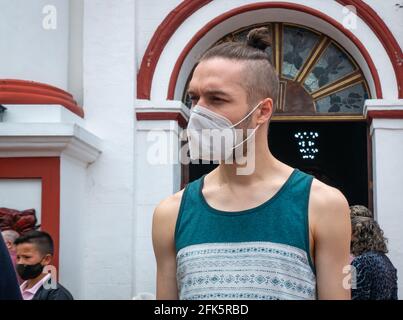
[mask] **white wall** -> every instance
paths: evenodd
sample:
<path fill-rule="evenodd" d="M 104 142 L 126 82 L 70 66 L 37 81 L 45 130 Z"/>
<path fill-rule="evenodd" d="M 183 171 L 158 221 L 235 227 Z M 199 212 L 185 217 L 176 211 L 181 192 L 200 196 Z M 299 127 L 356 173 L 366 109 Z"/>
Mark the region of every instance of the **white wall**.
<path fill-rule="evenodd" d="M 133 276 L 134 272 L 134 245 L 133 241 L 134 219 L 134 190 L 133 186 L 134 176 L 134 101 L 136 84 L 135 57 L 135 0 L 85 0 L 84 5 L 84 101 L 86 116 L 86 127 L 103 140 L 103 153 L 95 163 L 88 167 L 85 192 L 87 221 L 84 240 L 86 244 L 83 263 L 85 272 L 84 276 L 85 298 L 96 299 L 130 299 L 134 294 Z"/>
<path fill-rule="evenodd" d="M 41 221 L 41 203 L 42 187 L 42 183 L 40 179 L 0 179 L 0 207 L 4 207 L 18 210 L 22 211 L 28 209 L 35 209 L 36 215 L 39 225 Z M 23 197 L 20 195 L 24 195 Z"/>
<path fill-rule="evenodd" d="M 79 105 L 82 105 L 83 101 L 83 11 L 84 7 L 83 0 L 69 0 L 69 45 L 68 68 L 68 92 L 72 94 Z"/>
<path fill-rule="evenodd" d="M 176 192 L 180 189 L 181 175 L 181 168 L 178 161 L 179 140 L 179 136 L 181 129 L 178 125 L 177 121 L 163 121 L 159 120 L 153 121 L 137 121 L 136 142 L 136 176 L 135 181 L 137 218 L 136 219 L 136 257 L 135 261 L 136 265 L 136 271 L 135 275 L 136 283 L 136 294 L 145 292 L 149 293 L 156 294 L 156 266 L 152 242 L 152 219 L 154 210 L 156 206 L 160 201 Z"/>
<path fill-rule="evenodd" d="M 402 199 L 403 191 L 402 187 L 403 177 L 402 163 L 403 164 L 403 119 L 374 119 L 372 125 L 373 160 L 374 174 L 374 213 L 389 242 L 389 256 L 398 271 L 399 297 L 402 298 L 403 282 L 403 239 L 402 235 L 403 215 L 403 206 Z"/>
<path fill-rule="evenodd" d="M 68 48 L 69 4 L 68 0 L 37 0 L 33 1 L 19 0 L 0 0 L 0 50 L 1 54 L 0 65 L 0 78 L 13 78 L 38 81 L 51 84 L 63 89 L 67 89 L 68 77 Z M 52 5 L 56 8 L 57 16 L 57 25 L 55 30 L 48 30 L 44 29 L 42 23 L 46 15 L 41 12 L 46 5 Z"/>
<path fill-rule="evenodd" d="M 92 223 L 88 218 L 88 213 L 85 209 L 85 191 L 86 165 L 82 162 L 66 155 L 62 154 L 60 158 L 60 224 L 59 279 L 60 283 L 66 287 L 72 294 L 75 299 L 83 299 L 85 296 L 85 281 L 84 277 L 85 271 L 85 266 L 84 262 L 85 258 L 87 226 Z"/>
<path fill-rule="evenodd" d="M 175 7 L 181 3 L 181 0 L 136 0 L 136 53 L 137 59 L 136 59 L 138 68 L 139 68 L 146 49 L 153 35 L 159 26 L 165 18 Z"/>
<path fill-rule="evenodd" d="M 403 2 L 400 0 L 388 0 L 384 1 L 374 0 L 364 0 L 367 4 L 371 6 L 382 19 L 387 26 L 390 30 L 399 44 L 402 49 L 403 47 Z"/>

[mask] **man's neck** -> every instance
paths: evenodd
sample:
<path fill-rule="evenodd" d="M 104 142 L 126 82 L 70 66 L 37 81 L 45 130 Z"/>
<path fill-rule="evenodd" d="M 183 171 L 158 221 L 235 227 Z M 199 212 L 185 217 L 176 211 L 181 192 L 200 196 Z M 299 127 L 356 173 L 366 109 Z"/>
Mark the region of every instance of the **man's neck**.
<path fill-rule="evenodd" d="M 41 273 L 39 276 L 33 279 L 29 279 L 27 282 L 26 288 L 24 289 L 31 289 L 33 287 L 47 275 L 45 273 Z"/>
<path fill-rule="evenodd" d="M 216 172 L 216 177 L 220 183 L 231 183 L 247 185 L 259 180 L 264 180 L 271 173 L 279 170 L 283 164 L 272 155 L 268 147 L 267 141 L 265 138 L 264 141 L 256 142 L 255 149 L 247 152 L 252 151 L 253 157 L 244 156 L 247 160 L 247 164 L 239 164 L 235 162 L 232 164 L 220 164 Z M 241 170 L 249 165 L 253 170 L 248 174 L 242 174 Z"/>

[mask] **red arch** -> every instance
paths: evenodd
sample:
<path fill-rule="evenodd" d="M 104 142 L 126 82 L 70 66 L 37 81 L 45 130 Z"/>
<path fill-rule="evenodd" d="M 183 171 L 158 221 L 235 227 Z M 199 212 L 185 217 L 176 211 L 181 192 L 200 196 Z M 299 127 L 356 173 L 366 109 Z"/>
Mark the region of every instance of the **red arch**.
<path fill-rule="evenodd" d="M 356 7 L 357 13 L 358 16 L 367 23 L 367 24 L 373 31 L 381 42 L 385 49 L 392 63 L 395 73 L 397 79 L 399 98 L 403 98 L 403 56 L 402 49 L 387 26 L 384 22 L 374 10 L 367 4 L 361 0 L 335 0 L 344 6 L 348 5 L 352 5 Z"/>
<path fill-rule="evenodd" d="M 83 118 L 84 116 L 84 111 L 76 102 L 71 94 L 56 87 L 45 84 L 32 81 L 9 79 L 2 79 L 0 82 L 0 103 L 5 104 L 55 104 L 62 105 L 67 109 Z"/>
<path fill-rule="evenodd" d="M 341 23 L 319 11 L 303 5 L 279 2 L 264 3 L 255 3 L 236 8 L 221 15 L 212 20 L 200 30 L 195 35 L 186 46 L 181 53 L 175 64 L 169 83 L 167 99 L 173 100 L 174 98 L 175 89 L 180 70 L 185 59 L 190 51 L 205 34 L 217 25 L 226 20 L 232 17 L 246 12 L 263 9 L 272 8 L 278 8 L 299 11 L 315 16 L 331 24 L 342 32 L 357 46 L 367 63 L 374 81 L 377 98 L 382 98 L 382 90 L 378 73 L 376 68 L 368 52 L 365 47 L 352 32 L 344 28 Z"/>
<path fill-rule="evenodd" d="M 137 95 L 138 99 L 149 99 L 151 90 L 152 80 L 158 61 L 162 52 L 170 38 L 183 22 L 196 11 L 213 0 L 185 0 L 173 10 L 169 14 L 158 27 L 151 40 L 145 52 L 137 78 Z"/>
<path fill-rule="evenodd" d="M 167 42 L 179 27 L 191 14 L 210 2 L 212 0 L 202 0 L 198 1 L 186 0 L 173 10 L 160 25 L 151 40 L 144 55 L 138 75 L 137 90 L 137 97 L 140 99 L 150 99 L 152 80 L 158 60 Z M 372 29 L 383 44 L 393 64 L 398 82 L 399 94 L 399 98 L 403 98 L 402 80 L 402 67 L 397 64 L 397 58 L 401 57 L 402 50 L 385 24 L 377 15 L 373 9 L 357 0 L 335 0 L 344 5 L 354 5 L 357 9 L 357 13 Z M 319 11 L 301 5 L 279 2 L 253 4 L 245 6 L 263 6 L 267 7 L 276 5 L 281 6 L 286 6 L 290 9 L 299 10 L 302 8 L 308 9 L 315 13 L 319 13 L 319 17 L 324 16 L 331 19 Z M 375 67 L 367 51 L 361 44 L 362 48 L 369 59 L 371 72 L 374 79 L 378 98 L 382 98 L 382 92 L 379 77 Z M 351 40 L 360 41 L 350 32 L 348 32 Z M 336 22 L 338 24 L 338 28 L 346 33 L 348 31 L 343 28 L 340 23 Z M 168 97 L 173 96 L 171 86 L 174 85 L 170 83 L 170 90 Z M 252 8 L 249 10 L 257 10 Z"/>

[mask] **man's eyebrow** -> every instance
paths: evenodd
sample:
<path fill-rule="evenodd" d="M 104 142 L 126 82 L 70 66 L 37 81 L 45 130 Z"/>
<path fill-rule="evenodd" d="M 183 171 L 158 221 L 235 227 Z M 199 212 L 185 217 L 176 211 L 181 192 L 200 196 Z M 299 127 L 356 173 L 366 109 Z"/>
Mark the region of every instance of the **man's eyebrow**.
<path fill-rule="evenodd" d="M 217 89 L 207 89 L 206 91 L 205 89 L 203 93 L 206 95 L 213 96 L 220 96 L 228 98 L 232 97 L 230 95 L 224 91 Z M 190 88 L 187 92 L 188 95 L 192 96 L 196 96 L 197 94 L 191 89 Z"/>
<path fill-rule="evenodd" d="M 205 92 L 206 95 L 217 96 L 231 97 L 229 94 L 221 90 L 215 89 L 209 89 L 205 90 Z"/>

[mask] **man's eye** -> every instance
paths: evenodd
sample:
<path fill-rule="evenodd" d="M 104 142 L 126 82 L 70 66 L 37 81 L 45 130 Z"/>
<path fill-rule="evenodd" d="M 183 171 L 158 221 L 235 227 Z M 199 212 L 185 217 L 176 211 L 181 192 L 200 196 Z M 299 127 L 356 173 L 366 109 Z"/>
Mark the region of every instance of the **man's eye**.
<path fill-rule="evenodd" d="M 224 102 L 224 100 L 218 97 L 212 97 L 211 100 L 212 101 L 217 103 Z"/>

